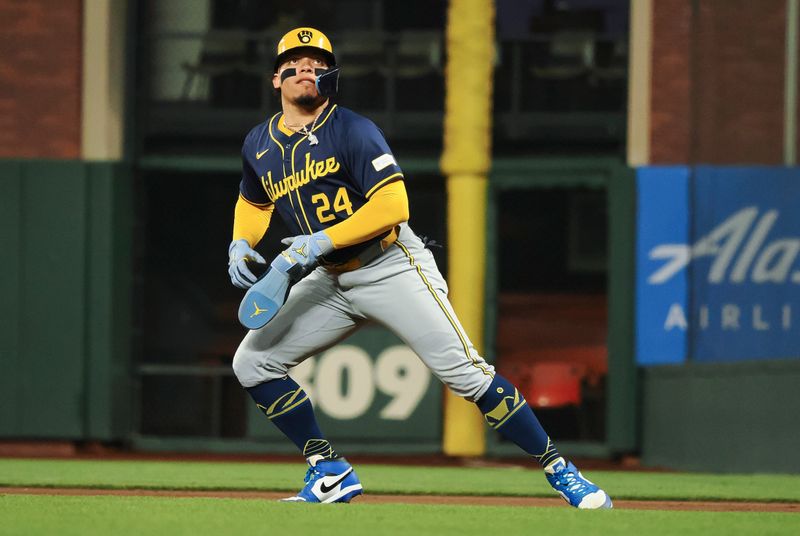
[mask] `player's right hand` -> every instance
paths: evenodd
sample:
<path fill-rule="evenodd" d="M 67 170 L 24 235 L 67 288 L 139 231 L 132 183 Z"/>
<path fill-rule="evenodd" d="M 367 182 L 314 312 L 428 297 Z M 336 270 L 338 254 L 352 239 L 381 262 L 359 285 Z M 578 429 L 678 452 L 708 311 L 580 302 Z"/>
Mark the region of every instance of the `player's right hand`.
<path fill-rule="evenodd" d="M 244 289 L 248 289 L 256 282 L 257 278 L 250 270 L 247 266 L 246 261 L 251 261 L 260 264 L 266 264 L 266 260 L 257 252 L 253 249 L 245 239 L 240 239 L 231 242 L 229 246 L 229 266 L 228 271 L 234 286 Z"/>
<path fill-rule="evenodd" d="M 309 273 L 309 272 L 290 255 L 283 251 L 275 257 L 275 259 L 270 263 L 271 268 L 287 276 L 292 282 L 297 282 Z"/>

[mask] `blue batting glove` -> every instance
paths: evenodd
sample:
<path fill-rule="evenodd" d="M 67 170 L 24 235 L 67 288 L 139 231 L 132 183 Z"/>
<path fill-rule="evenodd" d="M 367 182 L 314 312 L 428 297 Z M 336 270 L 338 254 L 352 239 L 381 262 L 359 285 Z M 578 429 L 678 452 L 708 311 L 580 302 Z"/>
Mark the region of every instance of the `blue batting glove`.
<path fill-rule="evenodd" d="M 290 246 L 282 253 L 289 256 L 307 272 L 311 271 L 319 262 L 319 258 L 334 250 L 334 247 L 329 237 L 321 230 L 313 234 L 290 237 L 282 240 L 282 243 Z"/>
<path fill-rule="evenodd" d="M 253 249 L 245 239 L 240 239 L 232 242 L 229 246 L 229 266 L 228 271 L 234 286 L 244 289 L 248 289 L 256 282 L 257 278 L 250 270 L 247 266 L 246 261 L 251 261 L 260 264 L 266 264 L 266 260 L 257 252 Z"/>

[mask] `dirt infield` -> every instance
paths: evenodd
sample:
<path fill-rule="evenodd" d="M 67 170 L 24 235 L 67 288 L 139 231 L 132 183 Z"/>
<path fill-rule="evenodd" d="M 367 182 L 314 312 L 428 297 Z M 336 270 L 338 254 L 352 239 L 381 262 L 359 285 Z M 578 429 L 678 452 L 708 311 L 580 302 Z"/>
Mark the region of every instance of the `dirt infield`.
<path fill-rule="evenodd" d="M 73 488 L 0 487 L 0 494 L 55 495 L 86 496 L 142 496 L 184 498 L 191 497 L 277 500 L 288 496 L 285 492 L 221 491 L 196 491 L 129 489 L 123 490 Z M 478 496 L 412 495 L 365 495 L 357 498 L 354 502 L 366 504 L 428 504 L 539 507 L 567 507 L 561 498 L 541 498 Z M 767 512 L 800 513 L 800 503 L 772 502 L 686 501 L 615 500 L 614 509 L 703 511 L 716 512 Z"/>
<path fill-rule="evenodd" d="M 216 461 L 252 463 L 297 462 L 297 455 L 194 454 L 176 453 L 133 452 L 111 448 L 98 444 L 89 444 L 78 447 L 74 443 L 0 442 L 0 457 L 21 457 L 55 459 L 201 461 Z M 32 487 L 0 487 L 0 494 L 57 495 L 89 496 L 94 495 L 172 497 L 176 498 L 193 497 L 278 500 L 287 496 L 287 492 L 230 491 L 225 490 L 205 491 L 171 490 Z M 368 494 L 357 498 L 354 502 L 368 504 L 432 504 L 543 507 L 567 507 L 564 501 L 558 497 L 548 498 L 484 496 L 422 495 L 398 495 Z M 767 512 L 800 513 L 800 503 L 786 502 L 614 500 L 614 509 L 699 511 L 718 512 Z M 456 467 L 527 467 L 529 460 L 517 458 L 485 460 L 481 459 L 464 459 L 435 455 L 402 457 L 392 456 L 355 456 L 347 457 L 356 464 L 369 463 Z M 579 460 L 581 468 L 613 470 L 660 472 L 670 472 L 664 469 L 641 467 L 636 458 L 613 461 L 603 460 Z"/>

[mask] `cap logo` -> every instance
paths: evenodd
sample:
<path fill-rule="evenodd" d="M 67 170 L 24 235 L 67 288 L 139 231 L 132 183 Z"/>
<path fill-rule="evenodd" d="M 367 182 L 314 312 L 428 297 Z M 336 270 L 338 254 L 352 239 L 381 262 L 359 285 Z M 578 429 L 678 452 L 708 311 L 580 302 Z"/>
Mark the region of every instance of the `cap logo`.
<path fill-rule="evenodd" d="M 300 30 L 302 31 L 298 32 L 297 36 L 300 42 L 304 44 L 308 44 L 311 40 L 313 35 L 311 31 L 307 30 Z"/>

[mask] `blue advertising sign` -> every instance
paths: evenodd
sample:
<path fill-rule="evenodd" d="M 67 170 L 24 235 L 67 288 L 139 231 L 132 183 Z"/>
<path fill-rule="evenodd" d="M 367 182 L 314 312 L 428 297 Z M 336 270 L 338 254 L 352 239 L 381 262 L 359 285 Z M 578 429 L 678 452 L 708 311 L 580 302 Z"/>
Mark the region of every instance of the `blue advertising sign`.
<path fill-rule="evenodd" d="M 687 308 L 688 278 L 685 271 L 665 274 L 664 268 L 671 270 L 671 265 L 668 261 L 679 255 L 676 251 L 682 251 L 689 239 L 689 217 L 688 213 L 689 187 L 689 167 L 641 167 L 637 174 L 637 186 L 638 194 L 637 211 L 636 278 L 636 349 L 637 361 L 644 365 L 679 363 L 686 359 L 687 347 L 687 323 L 684 312 Z"/>
<path fill-rule="evenodd" d="M 640 364 L 673 363 L 689 359 L 704 362 L 800 357 L 800 230 L 800 170 L 791 168 L 698 166 L 694 168 L 642 168 L 638 173 L 639 201 L 637 252 L 637 359 Z M 683 334 L 683 347 L 677 342 Z"/>

